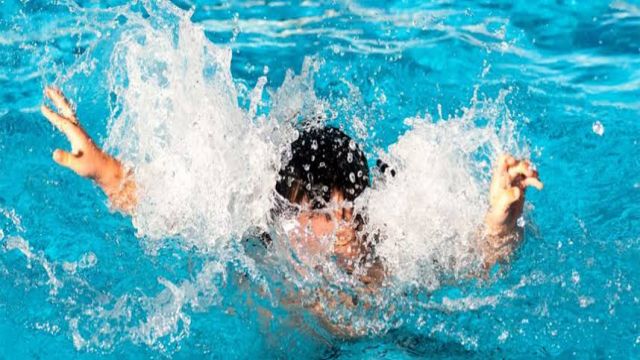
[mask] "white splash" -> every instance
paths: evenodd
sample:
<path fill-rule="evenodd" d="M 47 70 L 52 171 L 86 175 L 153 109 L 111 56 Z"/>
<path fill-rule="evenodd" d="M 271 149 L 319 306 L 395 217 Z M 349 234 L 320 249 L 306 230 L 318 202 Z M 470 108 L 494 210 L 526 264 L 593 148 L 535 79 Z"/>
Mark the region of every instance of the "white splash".
<path fill-rule="evenodd" d="M 28 241 L 22 236 L 25 231 L 22 225 L 20 217 L 13 209 L 7 209 L 0 207 L 0 216 L 4 217 L 8 222 L 9 227 L 5 228 L 10 231 L 5 235 L 4 231 L 0 228 L 0 238 L 3 252 L 18 251 L 27 259 L 27 268 L 31 268 L 33 262 L 43 269 L 47 278 L 47 284 L 50 288 L 49 295 L 56 296 L 59 290 L 65 284 L 55 275 L 55 263 L 49 261 L 42 251 L 34 252 L 31 247 Z"/>
<path fill-rule="evenodd" d="M 173 9 L 168 16 L 151 14 L 150 20 L 130 16 L 127 28 L 115 44 L 109 74 L 109 88 L 115 94 L 106 148 L 134 169 L 140 201 L 132 220 L 144 239 L 157 240 L 175 236 L 201 250 L 216 250 L 220 261 L 208 263 L 193 281 L 172 282 L 165 279 L 157 280 L 166 288 L 156 296 L 144 296 L 134 302 L 129 295 L 121 296 L 111 310 L 96 309 L 94 318 L 70 318 L 69 323 L 76 347 L 112 347 L 118 332 L 110 333 L 106 340 L 82 329 L 92 322 L 109 324 L 115 318 L 133 342 L 162 347 L 164 338 L 177 342 L 189 334 L 189 309 L 206 309 L 220 302 L 217 279 L 226 280 L 226 274 L 220 265 L 231 259 L 245 262 L 243 255 L 233 251 L 233 242 L 253 227 L 269 228 L 268 215 L 273 206 L 273 192 L 283 152 L 296 134 L 289 120 L 317 117 L 332 111 L 332 105 L 315 95 L 313 77 L 322 62 L 316 59 L 306 59 L 300 76 L 288 71 L 282 86 L 269 94 L 269 117 L 257 115 L 268 76 L 261 77 L 251 95 L 249 110 L 245 111 L 238 106 L 238 93 L 230 71 L 231 51 L 213 46 L 199 26 L 190 23 L 189 14 Z M 504 100 L 506 90 L 495 100 L 478 101 L 474 95 L 471 107 L 459 118 L 438 121 L 416 118 L 406 120 L 412 128 L 380 156 L 398 173 L 366 192 L 357 203 L 361 211 L 367 211 L 369 231 L 382 235 L 378 251 L 389 269 L 397 295 L 406 285 L 435 290 L 446 277 L 461 278 L 479 263 L 475 242 L 486 208 L 486 185 L 491 160 L 502 150 L 517 150 L 513 127 Z M 395 325 L 385 312 L 380 318 L 348 316 L 355 326 L 377 332 L 384 331 Z M 444 301 L 443 308 L 461 310 L 482 306 L 494 306 L 499 298 L 487 298 L 485 303 Z M 142 307 L 144 316 L 136 326 L 130 327 L 133 310 Z M 91 256 L 84 261 L 64 267 L 72 274 L 81 265 L 94 266 Z M 390 304 L 389 298 L 376 298 L 376 310 Z M 486 126 L 476 126 L 477 118 L 489 120 Z M 505 116 L 505 121 L 498 127 L 498 118 Z M 244 267 L 252 267 L 247 258 Z M 162 6 L 154 11 L 168 11 Z"/>
<path fill-rule="evenodd" d="M 289 70 L 280 88 L 270 94 L 270 116 L 255 118 L 267 77 L 261 77 L 252 93 L 248 112 L 238 107 L 238 95 L 230 72 L 231 52 L 209 42 L 201 28 L 190 22 L 188 15 L 174 9 L 168 18 L 177 18 L 175 24 L 163 18 L 152 21 L 141 19 L 118 39 L 111 61 L 110 88 L 117 96 L 111 119 L 107 147 L 134 169 L 140 202 L 133 219 L 140 234 L 150 239 L 161 239 L 176 235 L 201 249 L 217 249 L 240 237 L 250 228 L 269 228 L 268 215 L 273 206 L 273 190 L 282 155 L 296 134 L 289 122 L 321 116 L 331 111 L 331 104 L 317 97 L 314 91 L 313 75 L 323 63 L 317 59 L 306 59 L 299 77 Z M 381 156 L 398 174 L 367 192 L 360 201 L 369 218 L 371 232 L 381 232 L 383 240 L 378 250 L 395 276 L 403 282 L 434 289 L 439 286 L 441 274 L 457 277 L 478 262 L 475 243 L 486 207 L 485 189 L 491 161 L 501 149 L 517 150 L 512 120 L 503 99 L 509 94 L 506 89 L 494 100 L 478 101 L 476 94 L 461 117 L 437 122 L 421 118 L 407 119 L 411 129 Z M 477 118 L 488 120 L 485 126 L 476 126 Z"/>
<path fill-rule="evenodd" d="M 66 261 L 62 263 L 62 267 L 67 273 L 72 274 L 76 274 L 78 270 L 88 269 L 96 266 L 98 260 L 96 256 L 93 252 L 89 252 L 82 255 L 78 261 L 70 262 Z"/>
<path fill-rule="evenodd" d="M 132 221 L 142 235 L 153 240 L 178 235 L 202 249 L 213 248 L 239 236 L 251 226 L 264 226 L 271 206 L 271 197 L 280 162 L 279 151 L 267 137 L 269 132 L 255 125 L 247 114 L 238 107 L 237 95 L 230 72 L 231 51 L 217 47 L 208 41 L 200 27 L 191 23 L 187 14 L 178 13 L 179 21 L 174 35 L 167 24 L 153 26 L 151 22 L 140 22 L 141 27 L 134 27 L 118 41 L 112 58 L 111 89 L 118 97 L 112 116 L 107 147 L 134 169 L 139 191 L 139 203 Z M 253 95 L 261 98 L 262 81 Z"/>
<path fill-rule="evenodd" d="M 26 258 L 28 262 L 27 266 L 30 268 L 33 261 L 40 266 L 45 272 L 48 279 L 47 284 L 50 286 L 49 295 L 53 296 L 57 295 L 59 290 L 64 284 L 56 277 L 55 270 L 55 265 L 48 260 L 42 252 L 33 253 L 27 240 L 19 236 L 10 236 L 5 239 L 3 250 L 6 252 L 16 250 L 23 254 Z"/>
<path fill-rule="evenodd" d="M 504 118 L 497 131 L 499 109 L 504 107 L 504 94 L 495 101 L 478 102 L 474 97 L 471 107 L 459 118 L 434 122 L 429 118 L 416 118 L 406 120 L 412 128 L 380 156 L 396 173 L 395 177 L 387 176 L 366 193 L 360 203 L 361 211 L 366 211 L 369 218 L 368 231 L 381 234 L 381 242 L 378 246 L 378 253 L 385 261 L 395 281 L 407 285 L 434 290 L 440 286 L 443 278 L 461 278 L 476 270 L 481 262 L 477 248 L 478 239 L 487 205 L 486 189 L 489 178 L 491 161 L 508 145 L 501 140 L 501 136 L 512 139 L 510 118 Z M 489 120 L 486 126 L 476 126 L 477 117 L 484 117 Z"/>

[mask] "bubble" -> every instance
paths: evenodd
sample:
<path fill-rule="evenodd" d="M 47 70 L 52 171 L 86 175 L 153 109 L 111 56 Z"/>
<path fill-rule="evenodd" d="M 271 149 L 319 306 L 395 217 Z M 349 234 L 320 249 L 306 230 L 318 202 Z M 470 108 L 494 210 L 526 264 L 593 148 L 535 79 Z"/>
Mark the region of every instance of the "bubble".
<path fill-rule="evenodd" d="M 595 303 L 595 299 L 591 297 L 585 296 L 579 296 L 578 299 L 579 306 L 582 308 L 586 308 Z"/>
<path fill-rule="evenodd" d="M 353 153 L 349 152 L 347 155 L 347 159 L 348 163 L 352 163 L 353 161 Z"/>
<path fill-rule="evenodd" d="M 509 336 L 509 332 L 506 330 L 505 330 L 498 336 L 498 340 L 500 343 L 504 343 L 507 339 Z"/>
<path fill-rule="evenodd" d="M 571 279 L 572 283 L 577 284 L 580 282 L 580 275 L 577 271 L 573 270 L 571 275 Z"/>
<path fill-rule="evenodd" d="M 603 136 L 605 129 L 604 125 L 599 121 L 595 121 L 592 125 L 592 132 L 599 136 Z"/>

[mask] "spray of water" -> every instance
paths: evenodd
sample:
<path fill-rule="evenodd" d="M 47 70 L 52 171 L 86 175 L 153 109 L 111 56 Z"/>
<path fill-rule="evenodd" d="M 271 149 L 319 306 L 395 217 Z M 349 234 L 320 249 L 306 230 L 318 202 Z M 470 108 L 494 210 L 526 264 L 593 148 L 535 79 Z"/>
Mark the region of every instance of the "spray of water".
<path fill-rule="evenodd" d="M 478 101 L 475 95 L 469 108 L 459 117 L 445 120 L 434 121 L 430 118 L 412 118 L 405 121 L 411 129 L 379 156 L 395 171 L 395 176 L 390 176 L 388 172 L 360 201 L 360 208 L 369 218 L 369 232 L 379 233 L 382 238 L 378 248 L 378 254 L 383 257 L 394 279 L 402 284 L 434 290 L 441 286 L 442 280 L 464 278 L 477 271 L 482 260 L 477 247 L 487 205 L 486 187 L 489 179 L 491 161 L 509 145 L 501 140 L 501 136 L 511 138 L 513 134 L 509 128 L 512 124 L 508 116 L 500 118 L 504 111 L 504 91 L 496 101 Z M 484 126 L 476 125 L 481 118 L 488 120 Z"/>
<path fill-rule="evenodd" d="M 118 153 L 125 163 L 135 169 L 135 178 L 139 185 L 140 206 L 135 210 L 134 223 L 139 232 L 148 239 L 159 239 L 176 234 L 203 249 L 222 246 L 221 242 L 240 237 L 251 226 L 265 226 L 266 215 L 271 207 L 271 195 L 280 160 L 277 145 L 267 140 L 265 134 L 238 105 L 237 95 L 230 73 L 231 51 L 217 47 L 209 42 L 201 29 L 189 22 L 188 14 L 179 14 L 174 32 L 144 22 L 125 33 L 118 42 L 112 58 L 111 89 L 117 96 L 107 146 L 109 150 Z"/>
<path fill-rule="evenodd" d="M 317 117 L 332 111 L 332 105 L 315 95 L 313 78 L 323 62 L 308 58 L 299 75 L 289 70 L 282 85 L 269 93 L 269 116 L 257 115 L 267 77 L 261 77 L 251 93 L 249 110 L 238 106 L 238 91 L 230 72 L 231 52 L 209 42 L 200 27 L 189 20 L 190 14 L 162 4 L 146 4 L 149 17 L 127 12 L 127 24 L 115 42 L 108 74 L 109 91 L 114 95 L 105 148 L 133 169 L 139 192 L 139 204 L 132 219 L 144 246 L 158 250 L 166 238 L 178 239 L 183 244 L 208 256 L 197 277 L 179 283 L 158 279 L 165 289 L 156 296 L 118 296 L 106 306 L 67 318 L 76 348 L 111 348 L 124 338 L 162 350 L 189 335 L 190 309 L 204 310 L 221 302 L 220 287 L 227 286 L 226 264 L 232 262 L 249 273 L 276 308 L 291 299 L 273 296 L 287 278 L 302 305 L 312 306 L 322 292 L 325 317 L 335 324 L 348 325 L 350 334 L 380 333 L 401 325 L 412 315 L 397 311 L 420 311 L 452 305 L 427 303 L 402 295 L 412 287 L 434 292 L 445 281 L 463 279 L 478 269 L 480 261 L 475 241 L 486 209 L 486 189 L 489 164 L 501 149 L 516 150 L 511 120 L 504 102 L 507 91 L 494 100 L 472 99 L 470 107 L 459 118 L 433 120 L 429 118 L 408 118 L 409 129 L 392 147 L 380 151 L 379 156 L 397 172 L 395 177 L 381 175 L 358 200 L 355 208 L 367 218 L 366 231 L 378 237 L 377 254 L 386 266 L 388 275 L 383 287 L 376 291 L 360 292 L 358 282 L 327 261 L 324 273 L 313 273 L 315 269 L 284 265 L 282 259 L 291 260 L 284 224 L 269 218 L 274 205 L 274 188 L 288 145 L 296 137 L 295 121 Z M 246 255 L 239 241 L 257 227 L 273 235 L 275 254 L 265 255 L 272 260 L 261 261 Z M 61 265 L 71 275 L 84 266 L 96 266 L 95 256 L 88 255 L 77 263 Z M 452 307 L 461 309 L 495 304 L 496 298 L 459 301 Z M 22 242 L 6 240 L 5 249 L 18 249 L 31 259 L 33 255 Z M 339 301 L 345 294 L 362 300 L 347 307 Z M 107 324 L 112 331 L 104 335 L 91 330 Z M 52 280 L 52 292 L 62 285 Z M 366 141 L 366 133 L 357 134 Z"/>

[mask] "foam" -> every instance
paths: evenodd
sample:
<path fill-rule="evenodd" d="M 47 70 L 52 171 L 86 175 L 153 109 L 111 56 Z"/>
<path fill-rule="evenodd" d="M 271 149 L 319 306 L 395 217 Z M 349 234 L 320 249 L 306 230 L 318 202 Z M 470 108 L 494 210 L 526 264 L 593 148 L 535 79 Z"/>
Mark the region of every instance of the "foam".
<path fill-rule="evenodd" d="M 321 59 L 306 58 L 299 76 L 289 69 L 281 86 L 269 94 L 269 116 L 257 115 L 268 73 L 261 77 L 250 95 L 250 105 L 247 112 L 238 106 L 238 93 L 230 72 L 231 52 L 208 42 L 200 25 L 190 23 L 189 13 L 160 7 L 161 16 L 152 16 L 152 20 L 138 19 L 116 44 L 111 64 L 110 88 L 116 95 L 106 147 L 133 168 L 139 188 L 140 203 L 132 219 L 140 235 L 151 241 L 177 236 L 202 250 L 221 250 L 252 228 L 270 228 L 268 215 L 273 206 L 273 188 L 288 145 L 297 136 L 291 122 L 321 117 L 331 111 L 331 104 L 315 95 L 313 77 L 322 65 Z M 379 250 L 398 281 L 434 289 L 439 286 L 442 272 L 458 277 L 479 263 L 475 242 L 486 207 L 486 188 L 491 160 L 503 149 L 516 149 L 508 110 L 504 104 L 505 90 L 498 98 L 479 101 L 476 96 L 460 118 L 435 121 L 420 118 L 406 119 L 411 129 L 379 156 L 397 170 L 397 176 L 378 183 L 359 200 L 361 211 L 367 211 L 370 231 L 383 234 Z M 484 126 L 477 126 L 477 119 L 485 119 Z"/>
<path fill-rule="evenodd" d="M 125 33 L 116 45 L 111 64 L 110 86 L 117 98 L 110 124 L 106 149 L 115 153 L 134 170 L 139 190 L 139 204 L 132 219 L 140 235 L 149 239 L 160 239 L 170 236 L 179 236 L 202 249 L 220 247 L 230 238 L 238 238 L 250 226 L 264 226 L 271 204 L 271 192 L 276 179 L 280 158 L 273 142 L 268 141 L 266 131 L 254 125 L 249 115 L 238 107 L 237 93 L 230 73 L 231 51 L 216 47 L 208 41 L 199 27 L 190 23 L 187 14 L 175 13 L 179 16 L 174 35 L 168 22 L 154 26 L 145 22 Z M 253 96 L 258 98 L 262 95 L 259 88 Z"/>

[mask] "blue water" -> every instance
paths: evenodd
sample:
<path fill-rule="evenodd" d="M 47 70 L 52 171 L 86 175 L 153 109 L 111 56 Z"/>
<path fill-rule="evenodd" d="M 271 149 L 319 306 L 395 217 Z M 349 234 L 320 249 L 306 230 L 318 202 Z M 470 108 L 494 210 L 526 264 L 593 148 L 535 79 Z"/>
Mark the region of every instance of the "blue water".
<path fill-rule="evenodd" d="M 112 105 L 119 100 L 108 82 L 115 72 L 111 58 L 115 46 L 135 18 L 154 23 L 172 23 L 147 3 L 72 1 L 6 1 L 0 2 L 0 230 L 0 358 L 178 357 L 237 358 L 274 357 L 346 358 L 541 358 L 545 357 L 632 358 L 640 357 L 640 161 L 637 156 L 640 145 L 640 3 L 629 1 L 401 1 L 263 2 L 204 3 L 176 2 L 217 46 L 232 48 L 231 72 L 244 109 L 249 107 L 248 94 L 268 66 L 264 105 L 258 111 L 268 113 L 271 93 L 280 86 L 288 69 L 299 74 L 307 57 L 318 60 L 313 86 L 316 96 L 334 106 L 334 123 L 356 133 L 352 120 L 358 117 L 368 130 L 363 142 L 369 154 L 389 146 L 408 130 L 403 119 L 420 115 L 442 120 L 459 116 L 477 94 L 478 100 L 505 97 L 499 113 L 515 121 L 513 141 L 529 150 L 545 184 L 543 192 L 529 192 L 527 239 L 509 266 L 495 271 L 489 280 L 448 285 L 431 293 L 431 304 L 447 304 L 459 298 L 461 306 L 399 310 L 398 323 L 378 334 L 353 340 L 308 335 L 298 323 L 310 317 L 272 303 L 251 285 L 243 285 L 235 262 L 170 239 L 150 248 L 127 216 L 108 211 L 105 198 L 94 185 L 53 164 L 50 151 L 67 144 L 38 113 L 43 85 L 56 83 L 77 103 L 80 120 L 100 144 L 108 139 Z M 219 264 L 206 281 L 219 292 L 203 296 L 208 302 L 177 305 L 166 285 L 194 281 L 207 265 Z M 259 308 L 270 308 L 275 320 L 265 326 Z M 157 327 L 144 330 L 150 318 Z"/>

